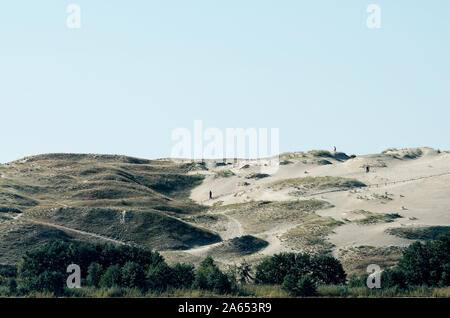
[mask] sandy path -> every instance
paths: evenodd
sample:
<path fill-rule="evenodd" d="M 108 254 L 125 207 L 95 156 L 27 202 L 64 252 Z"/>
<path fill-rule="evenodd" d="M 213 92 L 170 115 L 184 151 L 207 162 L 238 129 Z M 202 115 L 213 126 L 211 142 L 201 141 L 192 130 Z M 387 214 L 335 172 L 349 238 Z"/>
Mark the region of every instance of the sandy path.
<path fill-rule="evenodd" d="M 206 256 L 209 250 L 217 246 L 222 245 L 223 241 L 227 240 L 242 236 L 244 232 L 242 226 L 238 220 L 233 217 L 226 214 L 227 211 L 222 211 L 224 212 L 217 213 L 226 217 L 228 221 L 225 231 L 220 234 L 222 241 L 217 243 L 202 246 L 189 249 L 184 251 L 185 252 L 197 256 Z"/>
<path fill-rule="evenodd" d="M 259 252 L 263 255 L 267 256 L 275 254 L 286 250 L 282 245 L 280 238 L 283 234 L 300 225 L 296 223 L 294 224 L 290 224 L 278 227 L 262 233 L 257 235 L 263 237 L 269 244 L 268 246 Z"/>

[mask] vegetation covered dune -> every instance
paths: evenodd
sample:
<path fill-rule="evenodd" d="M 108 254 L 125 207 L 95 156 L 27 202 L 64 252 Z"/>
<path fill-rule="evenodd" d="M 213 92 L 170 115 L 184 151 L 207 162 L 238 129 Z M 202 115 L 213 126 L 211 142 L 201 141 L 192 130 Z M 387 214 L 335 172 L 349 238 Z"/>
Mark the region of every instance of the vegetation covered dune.
<path fill-rule="evenodd" d="M 186 199 L 190 189 L 201 182 L 202 176 L 186 175 L 193 165 L 189 164 L 178 164 L 168 161 L 152 161 L 120 156 L 64 154 L 52 154 L 26 158 L 0 166 L 0 263 L 7 264 L 15 263 L 26 251 L 39 246 L 52 239 L 109 242 L 117 244 L 135 244 L 145 246 L 150 246 L 154 249 L 185 249 L 220 241 L 220 237 L 209 230 L 185 223 L 179 218 L 201 211 L 202 207 Z"/>

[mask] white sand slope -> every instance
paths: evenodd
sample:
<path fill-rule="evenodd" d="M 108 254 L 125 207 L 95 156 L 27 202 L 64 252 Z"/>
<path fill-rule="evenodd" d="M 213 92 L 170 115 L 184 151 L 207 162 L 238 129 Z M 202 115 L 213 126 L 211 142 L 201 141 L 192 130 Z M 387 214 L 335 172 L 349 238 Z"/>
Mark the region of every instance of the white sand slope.
<path fill-rule="evenodd" d="M 255 201 L 284 201 L 310 199 L 325 200 L 334 207 L 315 211 L 321 217 L 330 217 L 338 221 L 344 221 L 343 225 L 337 227 L 328 235 L 327 240 L 334 245 L 334 253 L 346 248 L 363 245 L 374 246 L 408 246 L 412 241 L 387 234 L 385 230 L 391 227 L 424 226 L 440 225 L 450 227 L 450 153 L 436 151 L 427 147 L 417 149 L 393 150 L 381 154 L 360 156 L 342 161 L 331 158 L 322 158 L 300 153 L 283 155 L 281 160 L 289 160 L 288 164 L 280 165 L 278 171 L 264 178 L 248 178 L 251 174 L 259 173 L 261 167 L 255 163 L 241 162 L 218 167 L 213 160 L 206 161 L 207 171 L 202 171 L 206 176 L 205 181 L 191 192 L 191 199 L 203 205 L 225 205 Z M 291 187 L 277 189 L 271 186 L 273 182 L 293 178 L 314 177 L 327 176 L 353 178 L 365 183 L 368 187 L 355 189 L 323 189 L 311 191 L 302 195 L 293 195 Z M 283 225 L 277 224 L 268 230 L 251 233 L 269 242 L 269 246 L 261 251 L 260 255 L 269 255 L 280 251 L 291 250 L 280 238 L 298 224 L 287 222 Z M 390 221 L 364 225 L 354 222 L 363 217 L 359 210 L 369 211 L 375 214 L 398 213 L 401 217 Z M 226 239 L 247 234 L 239 220 L 232 218 L 221 235 Z M 230 171 L 233 175 L 225 177 L 216 174 L 225 170 Z M 316 161 L 320 159 L 327 159 L 331 164 L 322 165 Z M 370 172 L 366 174 L 365 165 L 370 165 Z M 209 190 L 213 191 L 213 200 L 209 199 Z M 206 252 L 206 246 L 199 251 Z"/>

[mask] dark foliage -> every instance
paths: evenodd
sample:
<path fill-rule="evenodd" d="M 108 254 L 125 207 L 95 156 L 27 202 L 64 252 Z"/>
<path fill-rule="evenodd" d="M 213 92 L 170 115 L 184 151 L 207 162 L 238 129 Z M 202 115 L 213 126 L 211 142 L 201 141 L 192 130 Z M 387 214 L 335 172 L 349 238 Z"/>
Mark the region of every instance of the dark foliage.
<path fill-rule="evenodd" d="M 404 285 L 411 286 L 417 285 L 440 286 L 450 286 L 450 232 L 438 237 L 437 240 L 425 243 L 416 242 L 412 244 L 404 251 L 403 256 L 396 269 L 403 274 Z"/>
<path fill-rule="evenodd" d="M 19 263 L 17 271 L 19 280 L 21 287 L 25 292 L 38 291 L 45 291 L 52 292 L 58 295 L 62 294 L 66 285 L 67 273 L 66 274 L 67 266 L 71 264 L 76 264 L 80 266 L 82 279 L 89 285 L 96 286 L 100 285 L 104 287 L 121 286 L 122 282 L 122 269 L 127 263 L 125 274 L 126 279 L 125 282 L 128 285 L 138 283 L 132 280 L 140 279 L 140 272 L 133 273 L 130 271 L 136 269 L 135 265 L 129 265 L 130 262 L 142 268 L 159 264 L 164 262 L 163 258 L 157 253 L 146 249 L 136 247 L 81 243 L 68 243 L 61 241 L 54 241 L 26 254 Z"/>
<path fill-rule="evenodd" d="M 256 267 L 255 282 L 259 284 L 283 284 L 287 275 L 292 275 L 298 282 L 304 275 L 309 275 L 312 280 L 317 284 L 344 284 L 346 279 L 346 275 L 339 261 L 330 256 L 311 256 L 307 254 L 280 253 L 266 259 Z"/>
<path fill-rule="evenodd" d="M 112 265 L 109 267 L 107 269 L 100 279 L 100 286 L 105 288 L 120 287 L 122 283 L 122 275 L 120 266 L 117 263 L 116 265 Z"/>
<path fill-rule="evenodd" d="M 88 268 L 88 272 L 86 281 L 89 286 L 91 286 L 98 287 L 103 273 L 103 269 L 101 265 L 97 263 L 93 262 Z"/>
<path fill-rule="evenodd" d="M 299 296 L 303 297 L 314 296 L 317 294 L 316 285 L 313 278 L 309 275 L 305 275 L 300 278 L 293 274 L 287 274 L 283 282 L 282 288 L 288 292 L 292 296 Z"/>
<path fill-rule="evenodd" d="M 210 257 L 206 257 L 202 262 L 197 270 L 195 280 L 193 284 L 193 288 L 215 291 L 221 293 L 230 293 L 232 289 L 232 285 L 228 276 L 220 271 L 220 270 L 214 262 L 214 260 Z"/>
<path fill-rule="evenodd" d="M 143 266 L 134 262 L 127 262 L 122 268 L 122 286 L 130 288 L 140 288 L 140 289 L 144 288 L 146 283 L 145 278 L 145 272 Z M 162 264 L 164 263 L 159 263 Z"/>
<path fill-rule="evenodd" d="M 435 240 L 424 243 L 416 242 L 410 245 L 403 253 L 402 258 L 394 268 L 384 270 L 381 275 L 381 288 L 391 288 L 406 289 L 418 286 L 441 287 L 450 286 L 450 232 L 440 236 Z M 359 277 L 351 277 L 349 283 L 350 287 L 364 286 L 368 275 L 363 275 Z"/>
<path fill-rule="evenodd" d="M 146 274 L 147 288 L 151 290 L 158 291 L 162 291 L 174 286 L 175 285 L 174 278 L 174 273 L 172 269 L 164 261 L 154 266 L 149 266 L 148 270 Z"/>
<path fill-rule="evenodd" d="M 181 288 L 187 288 L 185 289 L 191 288 L 193 283 L 195 279 L 195 275 L 194 266 L 189 264 L 176 264 L 173 268 L 173 275 L 174 287 Z"/>

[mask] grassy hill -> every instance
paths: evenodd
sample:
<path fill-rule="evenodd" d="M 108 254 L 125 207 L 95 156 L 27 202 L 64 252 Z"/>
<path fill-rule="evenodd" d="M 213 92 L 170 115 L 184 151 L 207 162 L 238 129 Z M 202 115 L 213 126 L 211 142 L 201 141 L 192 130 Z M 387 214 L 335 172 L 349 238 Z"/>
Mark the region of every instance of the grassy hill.
<path fill-rule="evenodd" d="M 191 189 L 203 181 L 202 175 L 188 175 L 187 172 L 197 168 L 194 163 L 185 164 L 159 160 L 146 160 L 122 156 L 83 154 L 48 154 L 25 158 L 0 166 L 0 264 L 10 264 L 15 262 L 28 250 L 45 243 L 52 238 L 60 238 L 64 240 L 97 241 L 109 240 L 118 243 L 145 245 L 159 250 L 170 249 L 185 249 L 221 241 L 217 234 L 186 223 L 179 218 L 200 212 L 204 208 L 187 199 Z"/>

